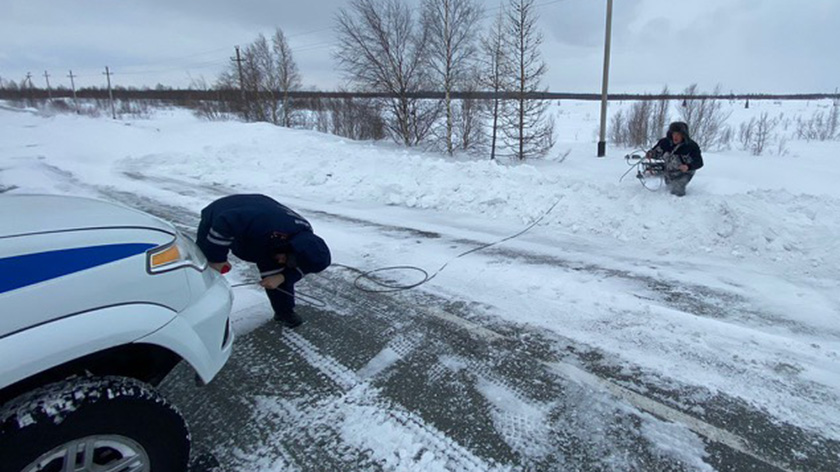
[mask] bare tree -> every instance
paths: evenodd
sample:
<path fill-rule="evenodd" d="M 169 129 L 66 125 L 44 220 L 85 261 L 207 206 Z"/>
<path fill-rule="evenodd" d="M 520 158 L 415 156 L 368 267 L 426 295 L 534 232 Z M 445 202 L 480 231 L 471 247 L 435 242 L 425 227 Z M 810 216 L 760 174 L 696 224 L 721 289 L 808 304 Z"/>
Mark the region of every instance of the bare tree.
<path fill-rule="evenodd" d="M 666 86 L 661 92 L 662 98 L 655 100 L 641 100 L 634 103 L 626 113 L 620 109 L 612 118 L 610 125 L 610 137 L 612 142 L 617 145 L 646 149 L 663 137 L 665 133 L 669 118 L 670 102 L 665 98 L 669 92 Z"/>
<path fill-rule="evenodd" d="M 386 105 L 390 116 L 386 124 L 387 130 L 394 140 L 408 146 L 415 146 L 424 140 L 429 133 L 438 115 L 437 107 L 428 105 L 408 94 L 422 90 L 429 80 L 425 66 L 427 62 L 428 29 L 416 25 L 412 11 L 401 0 L 350 0 L 349 8 L 341 9 L 335 21 L 340 45 L 335 57 L 350 81 L 364 90 L 390 93 L 397 97 L 387 101 Z"/>
<path fill-rule="evenodd" d="M 244 103 L 235 103 L 233 107 L 246 121 L 264 121 L 287 127 L 294 125 L 293 114 L 294 106 L 288 92 L 299 90 L 302 86 L 301 76 L 285 37 L 281 29 L 277 28 L 270 42 L 263 34 L 259 34 L 254 42 L 242 49 L 242 68 L 241 81 L 247 97 Z M 239 88 L 240 80 L 238 64 L 232 63 L 221 73 L 216 83 L 217 88 Z"/>
<path fill-rule="evenodd" d="M 273 63 L 268 42 L 264 35 L 259 34 L 256 40 L 245 48 L 243 52 L 242 80 L 246 91 L 250 98 L 246 104 L 247 108 L 246 116 L 252 121 L 262 121 L 274 123 L 278 123 L 276 100 L 272 91 Z"/>
<path fill-rule="evenodd" d="M 684 90 L 684 94 L 688 95 L 680 109 L 681 118 L 689 125 L 691 136 L 700 146 L 714 150 L 727 147 L 729 143 L 724 141 L 724 137 L 732 135 L 726 131 L 726 122 L 732 112 L 726 112 L 722 109 L 723 105 L 721 101 L 709 98 L 694 97 L 700 94 L 697 85 L 693 84 Z M 715 96 L 721 95 L 721 89 L 718 85 L 711 94 Z"/>
<path fill-rule="evenodd" d="M 613 144 L 621 146 L 627 145 L 626 121 L 623 110 L 618 110 L 612 117 L 610 121 L 610 140 Z"/>
<path fill-rule="evenodd" d="M 829 114 L 827 122 L 827 139 L 836 139 L 840 138 L 840 105 L 835 101 Z"/>
<path fill-rule="evenodd" d="M 229 115 L 228 103 L 220 99 L 215 100 L 189 100 L 186 105 L 191 108 L 197 117 L 213 121 L 218 121 L 228 119 Z M 213 90 L 204 77 L 192 78 L 189 86 L 190 90 L 199 90 L 209 92 Z"/>
<path fill-rule="evenodd" d="M 774 141 L 774 139 L 778 139 L 779 143 L 780 156 L 784 147 L 784 140 L 775 135 L 775 130 L 781 122 L 783 117 L 781 116 L 771 118 L 767 112 L 763 112 L 758 118 L 752 117 L 749 122 L 741 123 L 739 133 L 739 139 L 742 149 L 750 151 L 753 155 L 758 156 L 762 155 L 765 151 Z"/>
<path fill-rule="evenodd" d="M 654 129 L 657 125 L 657 111 L 658 104 L 647 100 L 635 101 L 626 114 L 620 109 L 611 119 L 611 139 L 614 144 L 624 146 L 639 148 L 646 148 L 663 136 Z"/>
<path fill-rule="evenodd" d="M 366 98 L 354 98 L 347 96 L 343 98 L 313 98 L 299 101 L 299 106 L 312 112 L 310 127 L 324 133 L 330 133 L 356 140 L 382 140 L 385 136 L 385 125 L 382 118 L 382 113 L 378 105 L 382 101 Z"/>
<path fill-rule="evenodd" d="M 670 92 L 667 86 L 665 86 L 660 93 L 663 98 L 660 98 L 652 107 L 652 114 L 649 123 L 649 128 L 648 143 L 654 143 L 665 134 L 669 119 L 669 113 L 670 103 L 668 99 L 663 97 L 668 97 Z"/>
<path fill-rule="evenodd" d="M 445 126 L 445 149 L 448 154 L 453 154 L 455 146 L 454 130 L 455 126 L 453 104 L 451 96 L 452 92 L 465 85 L 477 51 L 475 45 L 477 33 L 476 25 L 481 14 L 481 9 L 475 0 L 423 0 L 423 19 L 424 27 L 428 32 L 428 63 L 434 81 L 442 83 L 445 95 L 444 102 Z"/>
<path fill-rule="evenodd" d="M 236 90 L 240 88 L 239 76 L 235 64 L 231 64 L 218 75 L 214 87 L 219 90 Z M 235 115 L 247 120 L 248 120 L 245 101 L 241 99 L 237 99 L 231 101 L 226 104 L 227 108 Z"/>
<path fill-rule="evenodd" d="M 20 88 L 17 82 L 13 80 L 9 80 L 4 82 L 3 87 L 6 90 L 16 91 L 20 90 Z"/>
<path fill-rule="evenodd" d="M 274 70 L 276 77 L 276 84 L 282 96 L 282 125 L 286 127 L 291 127 L 293 123 L 293 108 L 291 100 L 289 96 L 289 92 L 299 90 L 302 85 L 302 81 L 300 73 L 283 31 L 278 27 L 272 39 L 275 65 Z"/>
<path fill-rule="evenodd" d="M 653 103 L 645 99 L 634 103 L 630 110 L 627 119 L 627 134 L 628 144 L 635 147 L 647 147 L 651 135 L 650 126 L 653 114 Z"/>
<path fill-rule="evenodd" d="M 820 111 L 816 111 L 808 120 L 801 117 L 797 117 L 797 133 L 798 138 L 810 141 L 813 140 L 823 141 L 836 139 L 840 138 L 840 106 L 835 104 L 831 108 L 827 115 Z"/>
<path fill-rule="evenodd" d="M 501 9 L 489 32 L 481 41 L 481 54 L 482 58 L 481 69 L 479 76 L 479 84 L 487 90 L 493 92 L 494 96 L 486 109 L 491 126 L 490 151 L 490 159 L 494 160 L 496 156 L 499 122 L 505 103 L 499 96 L 500 93 L 509 88 L 507 71 L 509 70 L 509 58 L 507 54 L 505 39 L 504 9 Z"/>
<path fill-rule="evenodd" d="M 454 134 L 457 139 L 458 146 L 461 151 L 477 153 L 483 152 L 486 142 L 485 126 L 483 121 L 484 111 L 484 101 L 468 96 L 462 99 L 454 114 Z M 477 69 L 473 68 L 461 89 L 465 92 L 474 92 L 480 89 Z"/>
<path fill-rule="evenodd" d="M 545 156 L 554 145 L 554 121 L 547 114 L 549 102 L 529 97 L 533 93 L 546 90 L 541 88 L 541 80 L 548 68 L 541 57 L 540 49 L 543 39 L 541 32 L 537 29 L 537 20 L 535 0 L 510 0 L 510 7 L 507 13 L 507 28 L 506 39 L 512 75 L 511 91 L 515 97 L 512 104 L 513 112 L 506 115 L 504 129 L 506 136 L 514 147 L 513 156 L 519 160 Z"/>

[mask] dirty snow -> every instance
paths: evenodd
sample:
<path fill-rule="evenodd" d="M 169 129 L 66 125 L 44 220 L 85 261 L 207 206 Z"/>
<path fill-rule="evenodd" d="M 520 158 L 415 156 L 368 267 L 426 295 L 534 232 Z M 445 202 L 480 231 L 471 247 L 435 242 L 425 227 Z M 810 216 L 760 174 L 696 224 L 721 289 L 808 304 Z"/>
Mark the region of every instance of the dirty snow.
<path fill-rule="evenodd" d="M 473 247 L 466 241 L 491 242 L 520 230 L 558 202 L 556 209 L 528 234 L 501 247 L 516 257 L 484 252 L 456 261 L 424 289 L 446 296 L 467 298 L 489 307 L 493 314 L 587 344 L 640 371 L 652 382 L 696 385 L 735 397 L 788 422 L 840 440 L 840 189 L 839 142 L 787 141 L 787 155 L 754 157 L 740 150 L 704 151 L 706 167 L 697 173 L 684 199 L 645 190 L 631 176 L 620 184 L 617 179 L 627 168 L 622 156 L 633 150 L 611 148 L 606 159 L 594 159 L 597 104 L 571 101 L 554 106 L 558 121 L 558 150 L 546 160 L 522 164 L 496 163 L 465 156 L 449 158 L 381 143 L 355 142 L 314 132 L 232 122 L 203 122 L 180 110 L 161 111 L 150 120 L 120 121 L 0 110 L 0 191 L 97 195 L 97 188 L 113 187 L 197 211 L 208 203 L 204 195 L 181 190 L 178 194 L 137 177 L 172 179 L 241 192 L 263 192 L 301 210 L 332 245 L 335 261 L 368 269 L 385 265 L 415 264 L 432 271 L 455 255 Z M 342 422 L 343 434 L 362 442 L 396 471 L 410 465 L 424 471 L 441 459 L 415 449 L 410 439 L 381 439 L 406 433 L 361 405 Z M 749 110 L 734 102 L 730 124 L 735 125 L 763 111 L 792 118 L 826 109 L 831 102 L 753 102 Z M 394 241 L 369 228 L 359 228 L 320 216 L 318 212 L 445 235 L 444 239 Z M 669 454 L 685 448 L 703 451 L 695 436 L 647 429 L 644 434 Z M 252 328 L 271 316 L 267 308 L 255 315 L 253 309 L 262 299 L 254 294 L 238 298 L 234 317 L 239 330 Z M 395 352 L 385 352 L 367 371 L 339 373 L 351 386 L 397 359 Z M 502 402 L 538 424 L 542 406 Z M 511 394 L 488 382 L 484 390 L 491 402 Z M 562 163 L 555 155 L 571 150 Z M 499 404 L 499 415 L 511 413 Z"/>

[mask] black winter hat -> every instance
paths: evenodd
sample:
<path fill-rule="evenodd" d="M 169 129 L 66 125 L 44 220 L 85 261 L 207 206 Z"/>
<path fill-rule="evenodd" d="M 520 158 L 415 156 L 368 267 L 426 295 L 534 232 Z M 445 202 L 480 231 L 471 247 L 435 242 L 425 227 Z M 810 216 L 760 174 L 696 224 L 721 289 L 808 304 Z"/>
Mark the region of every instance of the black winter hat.
<path fill-rule="evenodd" d="M 689 130 L 687 123 L 683 122 L 674 122 L 669 125 L 668 132 L 668 137 L 671 138 L 672 133 L 677 132 L 683 135 L 684 139 L 690 139 Z"/>
<path fill-rule="evenodd" d="M 302 232 L 292 237 L 288 243 L 294 255 L 297 266 L 305 274 L 321 272 L 331 264 L 331 256 L 329 248 L 323 239 L 311 232 Z"/>

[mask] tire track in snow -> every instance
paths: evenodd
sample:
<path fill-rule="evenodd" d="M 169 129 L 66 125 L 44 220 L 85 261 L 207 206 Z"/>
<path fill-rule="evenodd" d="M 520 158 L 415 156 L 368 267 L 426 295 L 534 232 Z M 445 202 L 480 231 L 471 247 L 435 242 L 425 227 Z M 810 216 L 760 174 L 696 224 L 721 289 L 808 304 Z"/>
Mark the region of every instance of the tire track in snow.
<path fill-rule="evenodd" d="M 726 445 L 737 451 L 749 450 L 750 443 L 737 436 L 696 419 L 689 421 L 693 417 L 686 415 L 681 418 L 681 412 L 659 402 L 627 390 L 639 397 L 628 394 L 619 395 L 614 393 L 613 394 L 633 404 L 634 400 L 639 405 L 634 405 L 644 412 L 655 408 L 650 404 L 660 404 L 666 408 L 658 410 L 664 411 L 677 421 L 688 421 L 695 425 L 690 427 L 702 434 L 703 432 L 714 441 L 717 441 L 716 437 Z M 472 333 L 490 342 L 497 342 L 507 339 L 503 336 L 482 326 L 446 312 L 439 312 L 436 317 L 453 324 Z M 395 229 L 369 222 L 357 221 L 336 215 L 330 215 L 323 212 L 323 216 L 331 217 L 350 222 L 362 224 L 369 226 L 379 226 L 385 229 Z M 770 459 L 762 459 L 760 454 L 748 453 L 750 457 L 756 458 L 768 466 L 774 467 L 778 464 L 785 465 Z M 337 375 L 340 381 L 348 382 L 350 378 L 345 376 L 333 366 L 327 368 L 328 374 Z M 608 380 L 600 379 L 619 388 L 624 388 Z M 589 384 L 589 386 L 603 389 L 603 385 L 597 384 Z M 546 368 L 559 374 L 556 368 L 550 365 Z M 413 234 L 412 229 L 402 228 L 406 231 Z M 781 467 L 781 470 L 798 470 Z M 170 182 L 173 186 L 178 184 Z M 699 421 L 700 426 L 695 422 Z"/>
<path fill-rule="evenodd" d="M 735 434 L 671 407 L 655 399 L 644 396 L 605 378 L 596 376 L 568 363 L 540 361 L 549 372 L 596 390 L 605 392 L 614 397 L 626 402 L 640 411 L 648 413 L 672 423 L 684 425 L 690 430 L 714 443 L 718 443 L 768 466 L 768 470 L 789 471 L 803 471 L 808 469 L 798 468 L 793 464 L 777 460 L 759 451 L 752 442 Z M 484 339 L 489 344 L 504 342 L 514 345 L 519 344 L 519 340 L 499 333 L 486 327 L 448 312 L 431 308 L 435 304 L 412 303 L 413 310 L 455 326 L 472 336 Z M 496 380 L 489 380 L 512 390 L 517 398 L 526 398 L 526 393 L 503 380 L 496 378 Z M 487 368 L 468 361 L 465 368 L 483 375 L 488 375 Z M 533 423 L 516 415 L 509 415 L 510 425 L 526 425 Z M 430 372 L 438 372 L 433 376 L 440 377 L 443 370 L 450 370 L 443 363 L 431 366 Z M 521 429 L 506 431 L 513 436 L 527 436 L 528 432 Z"/>
<path fill-rule="evenodd" d="M 282 337 L 295 351 L 311 365 L 324 373 L 348 395 L 354 390 L 360 389 L 366 392 L 366 405 L 374 416 L 373 422 L 379 425 L 387 422 L 390 428 L 404 428 L 407 433 L 423 444 L 426 453 L 430 453 L 435 457 L 445 457 L 447 470 L 475 470 L 479 471 L 500 470 L 497 464 L 486 462 L 455 442 L 445 434 L 428 425 L 414 414 L 395 404 L 384 404 L 380 401 L 377 389 L 371 388 L 368 380 L 363 379 L 336 360 L 321 353 L 319 349 L 299 334 L 285 329 Z M 410 469 L 414 465 L 423 465 L 423 454 L 416 464 L 399 464 L 401 468 L 406 466 Z M 344 397 L 335 399 L 332 403 L 344 403 Z M 401 357 L 395 357 L 394 363 Z"/>

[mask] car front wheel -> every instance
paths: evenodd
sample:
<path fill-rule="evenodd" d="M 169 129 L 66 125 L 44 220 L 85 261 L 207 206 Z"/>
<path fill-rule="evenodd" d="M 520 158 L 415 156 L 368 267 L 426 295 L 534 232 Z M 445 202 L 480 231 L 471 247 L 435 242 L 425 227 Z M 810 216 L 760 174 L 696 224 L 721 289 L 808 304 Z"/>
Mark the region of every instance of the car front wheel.
<path fill-rule="evenodd" d="M 73 378 L 29 392 L 8 403 L 0 413 L 0 470 L 14 472 L 72 471 L 77 472 L 182 472 L 187 469 L 190 445 L 188 429 L 180 413 L 149 386 L 132 379 L 116 377 L 97 378 Z"/>

